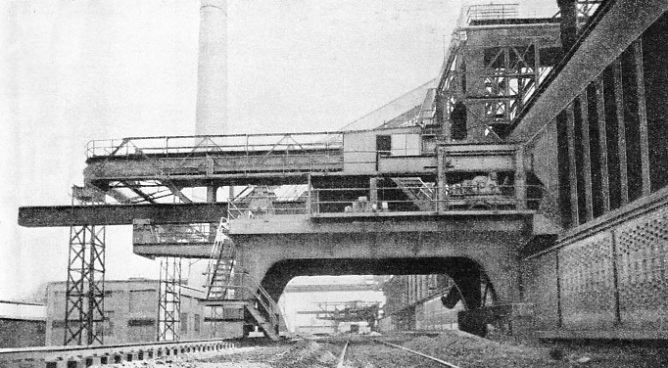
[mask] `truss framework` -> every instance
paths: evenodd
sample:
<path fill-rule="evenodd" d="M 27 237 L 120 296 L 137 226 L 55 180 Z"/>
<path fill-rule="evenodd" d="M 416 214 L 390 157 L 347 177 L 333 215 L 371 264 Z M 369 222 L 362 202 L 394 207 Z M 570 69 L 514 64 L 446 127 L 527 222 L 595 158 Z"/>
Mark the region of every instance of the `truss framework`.
<path fill-rule="evenodd" d="M 105 319 L 104 306 L 105 247 L 106 227 L 92 225 L 70 226 L 70 234 L 68 268 L 68 275 L 66 285 L 65 326 L 64 345 L 84 345 L 103 344 L 104 340 L 104 324 Z M 104 204 L 104 195 L 90 188 L 73 187 L 73 206 L 75 201 L 90 205 Z"/>

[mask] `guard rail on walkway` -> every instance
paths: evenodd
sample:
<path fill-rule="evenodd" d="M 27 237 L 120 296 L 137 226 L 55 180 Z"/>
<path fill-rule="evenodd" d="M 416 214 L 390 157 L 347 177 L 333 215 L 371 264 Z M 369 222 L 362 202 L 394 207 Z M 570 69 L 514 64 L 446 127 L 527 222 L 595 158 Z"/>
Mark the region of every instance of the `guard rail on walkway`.
<path fill-rule="evenodd" d="M 309 132 L 307 133 L 246 134 L 218 135 L 188 136 L 135 137 L 110 140 L 94 140 L 89 142 L 86 147 L 86 154 L 88 159 L 99 157 L 124 157 L 142 155 L 150 156 L 155 155 L 180 155 L 223 152 L 246 154 L 260 152 L 279 152 L 341 149 L 343 145 L 343 132 Z"/>
<path fill-rule="evenodd" d="M 264 218 L 281 215 L 341 216 L 386 213 L 402 213 L 425 214 L 473 211 L 478 212 L 491 211 L 489 212 L 525 210 L 540 211 L 545 191 L 543 187 L 534 185 L 519 186 L 507 185 L 488 187 L 453 185 L 447 187 L 440 195 L 437 186 L 410 186 L 378 188 L 373 195 L 369 188 L 335 188 L 306 190 L 302 196 L 288 201 L 282 200 L 271 194 L 250 195 L 241 203 L 237 203 L 234 209 L 235 214 L 229 218 L 247 219 Z"/>

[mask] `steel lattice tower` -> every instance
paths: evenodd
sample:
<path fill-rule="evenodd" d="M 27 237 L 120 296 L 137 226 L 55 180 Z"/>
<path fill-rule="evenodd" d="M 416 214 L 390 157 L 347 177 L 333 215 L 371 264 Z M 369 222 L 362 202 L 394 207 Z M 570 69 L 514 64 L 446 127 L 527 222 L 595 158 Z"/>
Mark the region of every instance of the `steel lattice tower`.
<path fill-rule="evenodd" d="M 84 345 L 103 344 L 105 315 L 104 310 L 105 243 L 106 227 L 93 225 L 70 226 L 69 258 L 68 263 L 68 276 L 66 286 L 65 326 L 64 345 Z M 73 186 L 72 195 L 72 205 L 76 202 L 87 205 L 95 205 L 104 203 L 104 194 L 92 189 Z"/>
<path fill-rule="evenodd" d="M 160 285 L 158 315 L 158 326 L 157 337 L 158 341 L 174 341 L 179 339 L 178 332 L 178 328 L 180 320 L 181 275 L 181 258 L 176 258 L 168 257 L 162 259 L 160 265 Z"/>

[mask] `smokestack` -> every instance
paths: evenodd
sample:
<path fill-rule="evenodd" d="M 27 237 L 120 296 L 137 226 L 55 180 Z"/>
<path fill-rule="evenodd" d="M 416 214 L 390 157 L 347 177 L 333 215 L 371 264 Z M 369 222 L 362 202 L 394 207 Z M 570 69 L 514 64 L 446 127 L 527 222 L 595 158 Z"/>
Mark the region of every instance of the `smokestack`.
<path fill-rule="evenodd" d="M 562 47 L 564 54 L 568 52 L 576 42 L 577 34 L 577 0 L 557 0 L 558 5 L 561 13 L 561 37 Z"/>
<path fill-rule="evenodd" d="M 227 124 L 227 0 L 201 0 L 200 17 L 199 52 L 197 104 L 196 111 L 196 134 L 207 135 L 226 134 L 228 129 Z"/>

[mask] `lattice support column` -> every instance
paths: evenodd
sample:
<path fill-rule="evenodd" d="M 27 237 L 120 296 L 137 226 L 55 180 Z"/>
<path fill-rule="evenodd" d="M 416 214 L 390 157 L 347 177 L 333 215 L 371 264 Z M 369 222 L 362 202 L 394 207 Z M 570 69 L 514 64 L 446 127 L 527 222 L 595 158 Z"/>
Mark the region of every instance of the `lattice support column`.
<path fill-rule="evenodd" d="M 103 344 L 104 338 L 104 328 L 103 324 L 105 319 L 104 306 L 105 247 L 106 226 L 84 225 L 82 226 L 71 226 L 70 231 L 68 274 L 66 285 L 65 326 L 64 345 L 84 345 Z M 104 194 L 90 188 L 82 188 L 74 186 L 73 191 L 73 205 L 75 201 L 86 204 L 93 205 L 104 203 Z"/>
<path fill-rule="evenodd" d="M 181 269 L 181 258 L 176 258 L 168 257 L 162 259 L 160 265 L 160 286 L 158 316 L 158 341 L 172 341 L 179 340 L 178 331 L 180 320 L 181 279 L 182 278 Z"/>

